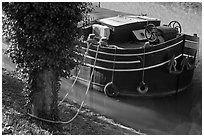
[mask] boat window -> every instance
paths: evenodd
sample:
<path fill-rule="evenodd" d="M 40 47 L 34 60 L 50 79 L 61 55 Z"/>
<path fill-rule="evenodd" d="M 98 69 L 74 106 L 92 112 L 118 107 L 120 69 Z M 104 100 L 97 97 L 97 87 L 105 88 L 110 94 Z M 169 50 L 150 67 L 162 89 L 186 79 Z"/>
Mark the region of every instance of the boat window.
<path fill-rule="evenodd" d="M 136 39 L 141 40 L 146 40 L 145 33 L 144 35 L 145 30 L 143 29 L 139 29 L 141 30 L 134 30 L 132 31 L 134 35 L 136 38 Z"/>

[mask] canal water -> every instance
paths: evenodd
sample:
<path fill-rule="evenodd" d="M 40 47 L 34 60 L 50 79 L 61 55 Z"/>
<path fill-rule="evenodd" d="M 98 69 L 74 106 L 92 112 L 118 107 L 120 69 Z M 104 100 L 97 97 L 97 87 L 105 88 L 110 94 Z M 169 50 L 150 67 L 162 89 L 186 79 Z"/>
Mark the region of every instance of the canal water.
<path fill-rule="evenodd" d="M 124 125 L 132 128 L 142 133 L 154 135 L 152 134 L 170 135 L 181 134 L 185 135 L 192 134 L 202 134 L 202 60 L 201 49 L 199 55 L 199 61 L 198 66 L 195 71 L 192 83 L 189 89 L 176 95 L 172 96 L 157 98 L 126 97 L 108 98 L 102 93 L 95 90 L 89 90 L 88 94 L 85 99 L 85 106 L 88 107 L 94 111 L 114 120 L 114 121 Z M 67 98 L 75 101 L 80 104 L 82 100 L 84 100 L 86 88 L 86 83 L 77 82 L 73 89 Z M 67 89 L 69 89 L 73 81 L 73 80 L 62 79 L 62 83 L 61 88 L 59 95 L 62 99 L 67 92 Z M 2 67 L 6 68 L 10 70 L 15 70 L 15 65 L 11 61 L 6 55 L 2 54 Z M 200 24 L 196 25 L 196 22 L 199 23 L 197 16 L 195 21 L 190 19 L 185 21 L 191 21 L 190 32 L 194 33 L 193 25 L 195 25 L 195 29 L 199 37 L 203 37 L 202 36 L 201 28 L 198 28 Z M 184 28 L 188 28 L 188 25 L 184 25 Z M 111 2 L 107 5 L 111 6 Z M 115 8 L 119 8 L 118 4 Z M 159 10 L 157 6 L 155 10 Z M 149 6 L 146 8 L 151 9 Z M 199 47 L 201 48 L 202 42 Z M 191 18 L 195 18 L 192 15 Z M 101 5 L 104 6 L 104 4 Z"/>
<path fill-rule="evenodd" d="M 95 90 L 89 90 L 88 94 L 85 98 L 85 92 L 88 85 L 83 82 L 77 82 L 67 98 L 79 103 L 85 99 L 86 100 L 85 105 L 94 111 L 114 120 L 114 121 L 124 125 L 132 128 L 142 133 L 149 134 L 180 134 L 184 135 L 189 134 L 201 134 L 202 124 L 202 89 L 201 68 L 201 64 L 195 71 L 195 73 L 192 84 L 189 89 L 177 94 L 171 96 L 156 98 L 127 97 L 123 96 L 115 98 L 111 98 L 107 97 L 102 93 Z M 70 87 L 73 81 L 62 79 L 62 86 L 60 94 L 61 98 L 65 95 L 67 91 Z"/>

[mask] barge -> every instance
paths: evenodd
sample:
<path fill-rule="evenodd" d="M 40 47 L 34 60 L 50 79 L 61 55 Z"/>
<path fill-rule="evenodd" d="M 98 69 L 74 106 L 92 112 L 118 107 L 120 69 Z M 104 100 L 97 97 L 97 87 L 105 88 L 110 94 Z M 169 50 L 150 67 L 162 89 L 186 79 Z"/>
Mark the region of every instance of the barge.
<path fill-rule="evenodd" d="M 161 21 L 158 19 L 145 16 L 130 15 L 119 15 L 111 17 L 106 17 L 95 20 L 91 25 L 84 27 L 84 34 L 87 39 L 82 45 L 84 56 L 84 60 L 82 68 L 82 74 L 79 73 L 78 80 L 88 81 L 93 71 L 93 77 L 91 77 L 91 83 L 93 88 L 103 92 L 110 97 L 114 97 L 118 95 L 141 96 L 163 96 L 178 93 L 188 88 L 191 84 L 194 72 L 199 43 L 199 39 L 196 34 L 190 35 L 182 33 L 182 27 L 178 21 L 172 21 L 166 25 L 161 25 Z"/>

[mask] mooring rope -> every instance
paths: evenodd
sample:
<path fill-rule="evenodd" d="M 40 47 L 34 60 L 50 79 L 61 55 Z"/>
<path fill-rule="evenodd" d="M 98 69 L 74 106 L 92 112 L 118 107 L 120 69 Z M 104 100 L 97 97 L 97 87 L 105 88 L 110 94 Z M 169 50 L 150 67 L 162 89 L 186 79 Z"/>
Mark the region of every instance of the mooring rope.
<path fill-rule="evenodd" d="M 27 113 L 28 115 L 39 120 L 51 123 L 60 124 L 67 124 L 72 122 L 78 115 L 84 103 L 85 99 L 81 102 L 81 104 L 78 110 L 77 111 L 77 112 L 70 120 L 66 121 L 55 121 L 42 118 L 35 116 L 29 113 Z M 85 95 L 87 95 L 91 84 L 92 76 L 93 78 L 94 69 L 96 64 L 96 60 L 98 55 L 98 51 L 101 44 L 100 42 L 97 47 L 97 51 L 95 57 L 93 69 L 90 77 L 88 85 L 86 90 Z"/>
<path fill-rule="evenodd" d="M 81 71 L 81 66 L 77 74 L 73 83 L 71 87 L 68 91 L 66 95 L 64 97 L 59 103 L 58 106 L 60 106 L 69 94 L 72 90 L 74 85 L 75 85 L 76 82 L 78 78 Z M 82 62 L 83 64 L 85 62 L 86 56 L 88 52 L 90 45 L 90 44 L 91 43 L 87 42 L 87 46 L 86 51 L 84 55 L 85 55 Z"/>
<path fill-rule="evenodd" d="M 144 94 L 148 91 L 148 87 L 144 81 L 145 73 L 144 75 L 145 68 L 144 70 L 145 62 L 145 51 L 147 44 L 148 44 L 150 43 L 145 43 L 144 48 L 143 62 L 142 60 L 143 64 L 142 67 L 143 65 L 142 74 L 142 80 L 137 88 L 137 91 L 142 94 Z"/>
<path fill-rule="evenodd" d="M 142 75 L 142 82 L 144 82 L 144 73 L 145 69 L 144 71 L 145 63 L 145 55 L 146 43 L 144 46 L 144 50 L 143 54 L 144 52 L 143 57 L 143 61 L 141 62 L 143 62 Z"/>
<path fill-rule="evenodd" d="M 112 77 L 111 81 L 113 84 L 115 70 L 115 65 L 116 55 L 115 57 L 117 47 L 115 47 L 114 50 L 114 59 L 113 66 Z"/>

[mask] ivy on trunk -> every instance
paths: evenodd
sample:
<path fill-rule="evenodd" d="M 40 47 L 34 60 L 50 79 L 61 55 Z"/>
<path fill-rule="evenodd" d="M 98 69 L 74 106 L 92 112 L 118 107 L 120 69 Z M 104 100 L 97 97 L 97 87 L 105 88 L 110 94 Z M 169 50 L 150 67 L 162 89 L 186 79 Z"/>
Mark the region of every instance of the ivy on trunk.
<path fill-rule="evenodd" d="M 36 116 L 38 116 L 42 118 L 48 118 L 48 117 L 52 120 L 58 120 L 58 116 L 57 97 L 59 88 L 58 83 L 59 80 L 56 78 L 58 78 L 56 74 L 57 73 L 52 70 L 46 70 L 46 69 L 39 72 L 33 74 L 34 76 L 34 77 L 31 84 L 32 88 L 30 88 L 34 91 L 30 92 L 33 94 L 30 97 L 31 102 L 30 113 Z"/>

